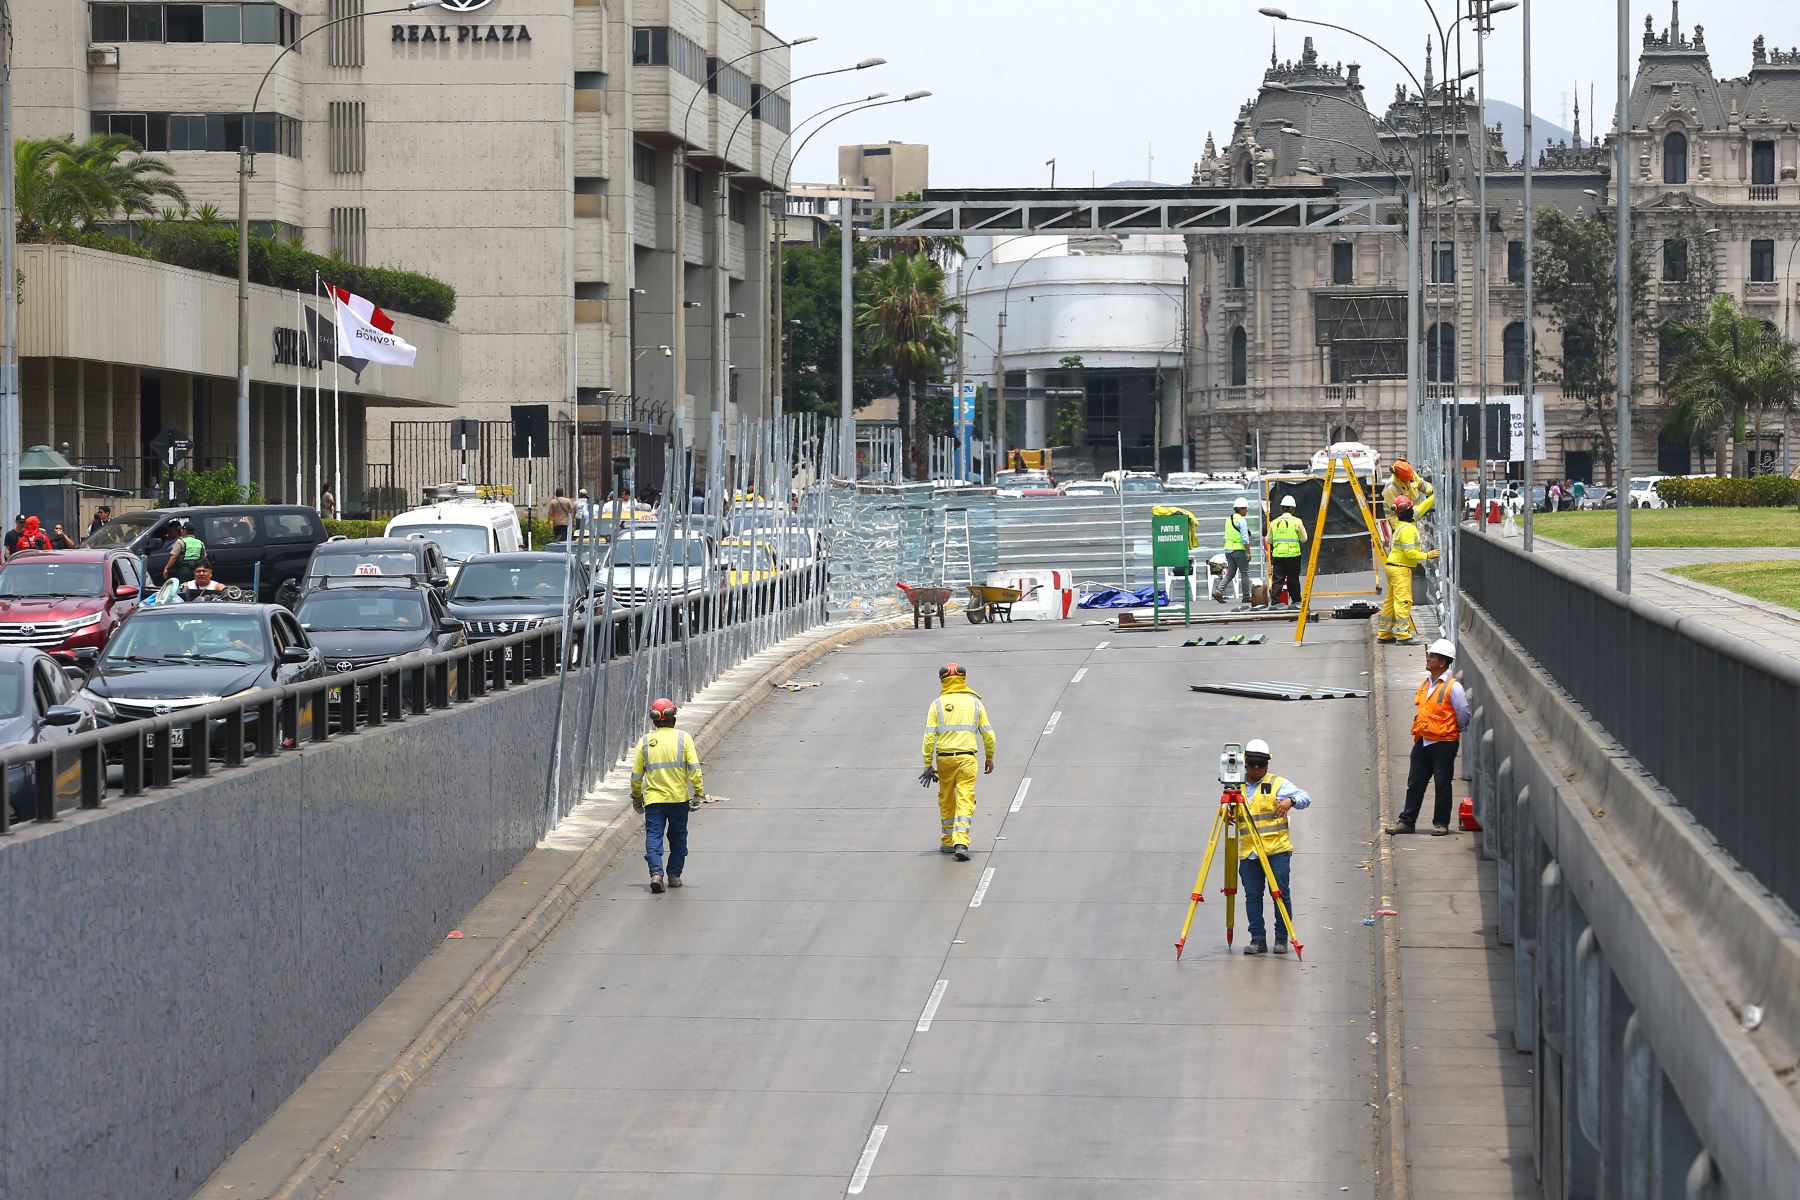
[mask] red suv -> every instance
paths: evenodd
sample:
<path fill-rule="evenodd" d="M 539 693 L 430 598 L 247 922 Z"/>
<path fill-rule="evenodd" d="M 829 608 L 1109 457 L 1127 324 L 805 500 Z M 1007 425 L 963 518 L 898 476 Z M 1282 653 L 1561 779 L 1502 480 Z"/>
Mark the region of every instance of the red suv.
<path fill-rule="evenodd" d="M 137 607 L 143 587 L 136 558 L 127 552 L 101 550 L 21 551 L 0 566 L 0 646 L 36 647 L 61 661 L 73 663 L 78 650 L 103 648 L 121 622 Z"/>

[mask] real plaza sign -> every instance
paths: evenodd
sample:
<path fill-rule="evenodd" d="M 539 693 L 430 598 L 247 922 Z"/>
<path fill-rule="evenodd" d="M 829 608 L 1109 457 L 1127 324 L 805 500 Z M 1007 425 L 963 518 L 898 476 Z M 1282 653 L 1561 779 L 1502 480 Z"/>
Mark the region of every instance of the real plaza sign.
<path fill-rule="evenodd" d="M 391 28 L 391 43 L 473 43 L 528 42 L 532 40 L 528 27 L 522 24 L 479 25 L 393 24 Z"/>

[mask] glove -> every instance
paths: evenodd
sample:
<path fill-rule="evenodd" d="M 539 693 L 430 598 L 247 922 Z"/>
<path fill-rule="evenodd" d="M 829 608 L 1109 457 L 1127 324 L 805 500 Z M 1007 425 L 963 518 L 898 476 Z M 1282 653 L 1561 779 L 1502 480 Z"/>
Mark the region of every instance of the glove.
<path fill-rule="evenodd" d="M 641 814 L 645 811 L 645 803 L 642 797 L 634 797 L 632 800 L 632 805 L 634 812 Z"/>
<path fill-rule="evenodd" d="M 919 782 L 922 787 L 928 787 L 938 782 L 939 778 L 938 774 L 933 766 L 927 766 L 919 777 Z"/>
<path fill-rule="evenodd" d="M 701 806 L 704 801 L 704 795 L 697 795 L 689 799 L 688 806 L 691 811 L 697 811 Z"/>

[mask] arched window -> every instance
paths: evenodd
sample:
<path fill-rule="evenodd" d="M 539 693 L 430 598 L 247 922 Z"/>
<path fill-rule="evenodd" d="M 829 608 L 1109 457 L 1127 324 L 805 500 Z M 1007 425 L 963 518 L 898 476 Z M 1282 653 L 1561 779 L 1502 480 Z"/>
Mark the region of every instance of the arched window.
<path fill-rule="evenodd" d="M 1524 327 L 1522 322 L 1513 322 L 1506 326 L 1503 335 L 1503 382 L 1508 385 L 1522 385 L 1525 377 L 1525 346 Z"/>
<path fill-rule="evenodd" d="M 1231 372 L 1230 381 L 1232 386 L 1245 386 L 1247 382 L 1247 333 L 1241 325 L 1233 329 L 1231 337 Z"/>
<path fill-rule="evenodd" d="M 1255 181 L 1255 169 L 1253 157 L 1247 155 L 1244 160 L 1243 165 L 1243 177 L 1242 181 L 1245 186 L 1254 185 Z"/>
<path fill-rule="evenodd" d="M 1454 328 L 1450 323 L 1439 323 L 1431 328 L 1427 336 L 1427 379 L 1436 382 L 1454 382 L 1456 378 L 1456 336 Z"/>
<path fill-rule="evenodd" d="M 1663 144 L 1663 182 L 1667 184 L 1685 184 L 1688 179 L 1688 141 L 1681 131 L 1672 131 L 1665 136 Z"/>

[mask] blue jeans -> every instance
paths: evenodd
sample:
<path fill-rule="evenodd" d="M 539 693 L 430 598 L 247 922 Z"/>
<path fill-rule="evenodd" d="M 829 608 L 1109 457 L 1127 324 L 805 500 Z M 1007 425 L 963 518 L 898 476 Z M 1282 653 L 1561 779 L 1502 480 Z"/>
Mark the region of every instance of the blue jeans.
<path fill-rule="evenodd" d="M 1266 884 L 1262 863 L 1255 857 L 1241 859 L 1239 870 L 1249 934 L 1251 941 L 1266 941 L 1263 900 Z M 1291 917 L 1294 907 L 1294 902 L 1289 883 L 1289 871 L 1292 851 L 1269 855 L 1269 864 Z M 1279 912 L 1274 915 L 1278 923 L 1276 940 L 1282 942 L 1288 941 L 1286 927 L 1279 925 Z"/>
<path fill-rule="evenodd" d="M 674 803 L 654 803 L 645 805 L 646 850 L 645 857 L 651 874 L 663 873 L 665 826 L 669 845 L 667 874 L 677 877 L 681 875 L 687 854 L 689 806 L 686 802 Z"/>

